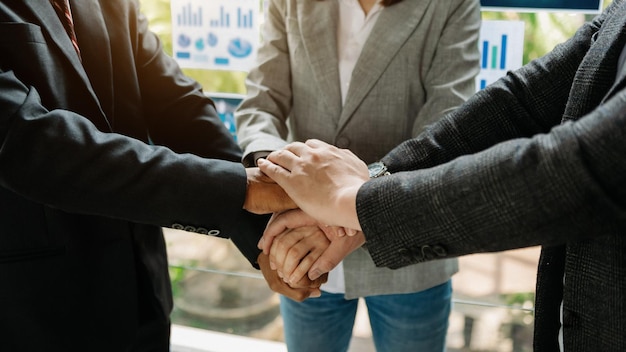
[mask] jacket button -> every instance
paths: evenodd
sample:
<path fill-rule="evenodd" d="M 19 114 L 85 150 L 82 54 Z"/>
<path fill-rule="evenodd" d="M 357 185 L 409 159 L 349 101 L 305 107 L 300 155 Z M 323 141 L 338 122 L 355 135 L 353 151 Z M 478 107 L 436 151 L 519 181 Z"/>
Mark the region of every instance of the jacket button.
<path fill-rule="evenodd" d="M 432 249 L 437 256 L 444 257 L 448 255 L 447 251 L 443 246 L 439 245 L 436 245 L 432 247 Z"/>
<path fill-rule="evenodd" d="M 431 247 L 427 245 L 421 247 L 422 257 L 425 259 L 431 260 L 435 258 L 435 253 Z"/>
<path fill-rule="evenodd" d="M 181 224 L 177 223 L 173 223 L 175 224 L 172 224 L 171 228 L 177 230 L 184 230 L 185 227 Z"/>
<path fill-rule="evenodd" d="M 204 228 L 200 227 L 198 228 L 197 228 L 196 232 L 199 234 L 206 235 L 208 234 L 208 230 Z"/>
<path fill-rule="evenodd" d="M 406 248 L 402 248 L 398 250 L 398 255 L 403 258 L 409 261 L 411 260 L 413 256 L 410 250 Z"/>
<path fill-rule="evenodd" d="M 211 230 L 206 233 L 210 236 L 218 236 L 220 233 L 220 231 L 218 230 Z"/>
<path fill-rule="evenodd" d="M 196 228 L 193 226 L 186 226 L 184 229 L 184 231 L 191 232 L 196 232 Z"/>

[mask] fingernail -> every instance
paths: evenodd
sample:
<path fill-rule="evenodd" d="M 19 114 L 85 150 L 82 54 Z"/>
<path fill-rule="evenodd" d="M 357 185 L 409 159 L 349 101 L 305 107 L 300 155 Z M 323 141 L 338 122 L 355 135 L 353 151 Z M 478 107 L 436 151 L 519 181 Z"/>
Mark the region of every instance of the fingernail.
<path fill-rule="evenodd" d="M 311 280 L 315 280 L 319 278 L 320 277 L 322 273 L 318 270 L 316 269 L 309 273 L 309 277 Z"/>
<path fill-rule="evenodd" d="M 283 273 L 281 271 L 277 271 L 278 276 L 282 279 L 283 277 Z"/>
<path fill-rule="evenodd" d="M 346 235 L 346 233 L 343 228 L 339 228 L 338 230 L 338 234 L 341 238 L 342 237 Z"/>
<path fill-rule="evenodd" d="M 263 247 L 264 239 L 262 236 L 257 245 L 257 248 L 262 249 Z"/>
<path fill-rule="evenodd" d="M 272 262 L 270 262 L 270 267 L 272 270 L 276 270 L 276 265 Z"/>

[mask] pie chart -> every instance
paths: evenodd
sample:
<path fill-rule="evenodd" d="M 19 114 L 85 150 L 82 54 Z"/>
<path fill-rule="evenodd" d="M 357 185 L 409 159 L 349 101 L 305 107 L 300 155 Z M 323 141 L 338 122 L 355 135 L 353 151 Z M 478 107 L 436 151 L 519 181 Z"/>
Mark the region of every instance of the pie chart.
<path fill-rule="evenodd" d="M 244 58 L 248 56 L 252 53 L 252 44 L 248 41 L 241 38 L 234 38 L 229 42 L 228 49 L 229 54 L 236 58 Z"/>

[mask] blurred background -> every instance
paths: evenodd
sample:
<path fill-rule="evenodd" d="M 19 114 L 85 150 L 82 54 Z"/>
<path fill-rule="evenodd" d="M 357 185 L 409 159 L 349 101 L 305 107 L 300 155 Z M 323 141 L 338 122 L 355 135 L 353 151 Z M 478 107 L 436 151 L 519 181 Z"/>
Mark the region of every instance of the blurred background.
<path fill-rule="evenodd" d="M 253 341 L 256 351 L 260 350 L 263 341 L 277 343 L 268 345 L 267 350 L 284 351 L 281 319 L 276 294 L 269 290 L 260 273 L 253 268 L 229 241 L 169 229 L 165 229 L 175 304 L 173 323 L 180 327 L 188 327 L 209 333 L 226 334 L 242 341 Z M 460 272 L 453 277 L 454 303 L 448 337 L 448 351 L 484 351 L 511 352 L 532 351 L 534 287 L 539 248 L 534 247 L 500 253 L 473 255 L 460 258 Z M 594 16 L 580 13 L 546 12 L 497 12 L 483 11 L 482 15 L 485 20 L 524 21 L 523 64 L 543 55 L 559 43 L 569 38 L 581 24 Z M 234 134 L 232 112 L 241 94 L 245 94 L 245 71 L 182 69 L 185 73 L 199 81 L 208 95 L 215 97 L 224 121 Z M 172 56 L 172 26 L 170 0 L 141 0 L 142 9 L 150 22 L 151 29 L 158 34 L 166 51 Z M 350 351 L 368 352 L 374 350 L 365 306 L 362 304 L 358 314 Z M 219 350 L 213 337 L 203 350 L 208 351 L 244 351 L 234 343 Z M 174 352 L 201 351 L 197 349 L 173 345 Z M 172 340 L 181 329 L 175 328 Z"/>

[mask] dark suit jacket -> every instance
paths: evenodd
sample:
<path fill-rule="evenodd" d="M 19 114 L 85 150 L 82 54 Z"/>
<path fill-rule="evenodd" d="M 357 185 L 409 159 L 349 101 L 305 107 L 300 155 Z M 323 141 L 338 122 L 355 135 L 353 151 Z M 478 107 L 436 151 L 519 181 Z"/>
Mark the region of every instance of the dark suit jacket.
<path fill-rule="evenodd" d="M 536 297 L 535 351 L 558 351 L 559 308 L 562 301 L 565 351 L 626 351 L 626 67 L 618 67 L 618 59 L 626 41 L 626 1 L 615 0 L 604 13 L 580 29 L 574 37 L 544 57 L 534 61 L 477 94 L 455 112 L 445 117 L 420 136 L 399 146 L 383 158 L 393 175 L 372 180 L 361 188 L 357 197 L 357 211 L 372 256 L 377 265 L 393 268 L 433 259 L 453 257 L 471 253 L 497 251 L 535 245 L 544 245 L 539 267 Z"/>
<path fill-rule="evenodd" d="M 165 332 L 159 341 L 161 350 L 167 350 L 168 317 L 172 304 L 162 227 L 168 226 L 206 234 L 230 237 L 254 265 L 258 251 L 256 244 L 265 220 L 242 211 L 246 188 L 246 173 L 239 161 L 242 154 L 220 121 L 210 100 L 205 97 L 198 84 L 182 75 L 175 62 L 164 54 L 156 36 L 148 31 L 146 19 L 140 14 L 137 0 L 85 0 L 71 2 L 82 59 L 81 63 L 49 0 L 1 1 L 0 6 L 0 231 L 0 351 L 125 351 L 132 345 L 141 325 L 156 324 Z"/>

